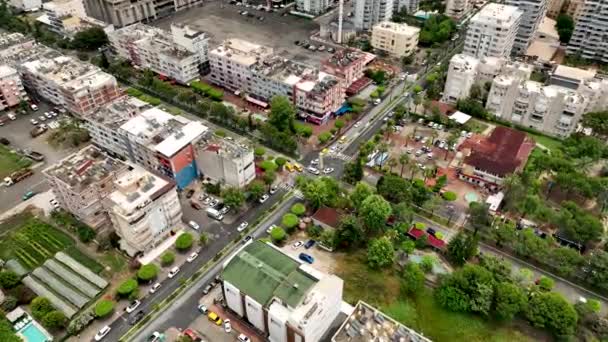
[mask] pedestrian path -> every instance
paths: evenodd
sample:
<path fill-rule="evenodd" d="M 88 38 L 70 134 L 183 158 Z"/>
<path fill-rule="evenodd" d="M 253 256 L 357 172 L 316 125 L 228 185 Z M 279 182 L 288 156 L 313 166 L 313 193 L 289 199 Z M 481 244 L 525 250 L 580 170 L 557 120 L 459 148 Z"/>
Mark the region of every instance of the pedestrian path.
<path fill-rule="evenodd" d="M 293 185 L 286 183 L 281 183 L 278 187 L 287 191 L 292 191 L 293 196 L 300 199 L 304 199 L 304 197 L 301 191 L 293 186 Z"/>
<path fill-rule="evenodd" d="M 353 160 L 355 158 L 352 156 L 346 155 L 340 152 L 336 153 L 331 153 L 331 152 L 324 158 L 328 158 L 339 159 L 348 162 Z"/>

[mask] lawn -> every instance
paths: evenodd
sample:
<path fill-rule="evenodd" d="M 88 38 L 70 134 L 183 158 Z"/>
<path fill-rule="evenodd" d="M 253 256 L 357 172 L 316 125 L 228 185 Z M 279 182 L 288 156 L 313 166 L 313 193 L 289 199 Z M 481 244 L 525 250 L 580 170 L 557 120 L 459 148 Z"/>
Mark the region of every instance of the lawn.
<path fill-rule="evenodd" d="M 24 211 L 22 212 L 7 218 L 4 221 L 0 222 L 0 235 L 3 235 L 21 226 L 28 220 L 34 216 L 28 211 Z"/>
<path fill-rule="evenodd" d="M 9 175 L 13 172 L 23 168 L 31 165 L 31 160 L 18 154 L 13 153 L 3 145 L 0 145 L 0 180 Z"/>
<path fill-rule="evenodd" d="M 104 253 L 99 260 L 106 266 L 110 267 L 112 274 L 122 273 L 127 267 L 127 261 L 123 255 L 116 251 L 112 250 Z"/>
<path fill-rule="evenodd" d="M 559 149 L 562 145 L 561 141 L 557 139 L 542 135 L 535 134 L 527 132 L 528 136 L 529 136 L 535 140 L 535 142 L 542 145 L 550 150 L 555 150 Z"/>
<path fill-rule="evenodd" d="M 479 120 L 473 119 L 470 120 L 464 126 L 470 131 L 476 133 L 481 133 L 487 129 L 489 125 Z"/>
<path fill-rule="evenodd" d="M 338 274 L 344 281 L 344 300 L 352 304 L 362 300 L 383 310 L 390 316 L 408 326 L 422 333 L 434 341 L 514 341 L 536 341 L 539 337 L 531 338 L 522 329 L 514 324 L 502 324 L 488 321 L 476 316 L 446 311 L 435 302 L 431 290 L 427 289 L 417 294 L 415 298 L 403 298 L 399 292 L 400 281 L 394 272 L 388 270 L 382 271 L 370 270 L 365 264 L 365 252 L 360 252 L 340 257 L 338 261 Z"/>

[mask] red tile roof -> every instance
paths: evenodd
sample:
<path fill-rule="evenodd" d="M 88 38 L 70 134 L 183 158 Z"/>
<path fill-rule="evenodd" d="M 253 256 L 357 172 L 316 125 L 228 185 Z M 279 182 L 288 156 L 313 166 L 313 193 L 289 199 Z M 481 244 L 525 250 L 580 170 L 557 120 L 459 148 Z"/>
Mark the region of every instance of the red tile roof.
<path fill-rule="evenodd" d="M 427 236 L 427 241 L 431 246 L 436 248 L 439 249 L 444 249 L 446 245 L 445 241 L 434 236 L 426 233 L 425 231 L 412 227 L 408 232 L 408 234 L 416 240 L 422 237 L 423 236 Z"/>
<path fill-rule="evenodd" d="M 461 150 L 467 147 L 471 149 L 470 155 L 465 158 L 464 163 L 489 173 L 503 177 L 518 170 L 524 166 L 535 144 L 525 133 L 505 127 L 497 126 L 489 137 L 480 139 L 477 141 L 470 141 L 461 146 Z"/>
<path fill-rule="evenodd" d="M 337 210 L 333 208 L 323 207 L 318 209 L 312 217 L 313 219 L 323 223 L 331 227 L 337 227 L 340 222 L 341 216 L 342 218 L 342 213 Z"/>
<path fill-rule="evenodd" d="M 416 239 L 420 238 L 426 234 L 424 231 L 416 228 L 411 228 L 408 233 L 411 236 Z"/>

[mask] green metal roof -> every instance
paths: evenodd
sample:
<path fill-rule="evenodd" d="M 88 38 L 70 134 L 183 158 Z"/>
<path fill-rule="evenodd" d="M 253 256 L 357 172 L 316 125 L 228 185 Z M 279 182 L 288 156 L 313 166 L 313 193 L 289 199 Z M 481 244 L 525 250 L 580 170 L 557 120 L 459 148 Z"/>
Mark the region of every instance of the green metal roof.
<path fill-rule="evenodd" d="M 297 261 L 291 258 L 280 251 L 260 241 L 254 241 L 242 250 L 227 264 L 222 273 L 223 279 L 234 285 L 244 293 L 263 305 L 267 305 L 271 299 L 275 296 L 292 307 L 298 306 L 307 291 L 318 281 L 298 269 L 300 265 Z"/>

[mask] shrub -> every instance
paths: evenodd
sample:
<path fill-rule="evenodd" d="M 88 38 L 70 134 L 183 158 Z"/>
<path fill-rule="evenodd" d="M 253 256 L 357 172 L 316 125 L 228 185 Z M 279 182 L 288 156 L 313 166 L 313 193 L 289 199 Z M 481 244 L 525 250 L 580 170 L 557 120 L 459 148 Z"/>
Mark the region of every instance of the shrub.
<path fill-rule="evenodd" d="M 416 222 L 414 225 L 416 229 L 423 230 L 427 227 L 426 226 L 425 224 L 420 222 Z"/>
<path fill-rule="evenodd" d="M 161 257 L 161 265 L 164 266 L 168 266 L 172 264 L 174 262 L 175 258 L 175 254 L 171 252 L 165 252 Z"/>
<path fill-rule="evenodd" d="M 314 225 L 308 228 L 308 233 L 311 238 L 315 239 L 319 238 L 322 234 L 323 233 L 323 229 L 322 227 L 317 225 Z"/>
<path fill-rule="evenodd" d="M 286 228 L 288 232 L 289 231 L 290 231 L 298 225 L 299 221 L 298 217 L 294 214 L 288 213 L 283 216 L 282 221 L 282 226 Z"/>
<path fill-rule="evenodd" d="M 427 273 L 431 272 L 435 263 L 435 259 L 431 256 L 430 256 L 427 255 L 423 257 L 420 264 L 420 268 L 425 272 L 423 273 Z"/>
<path fill-rule="evenodd" d="M 214 134 L 220 137 L 224 137 L 226 136 L 226 132 L 222 130 L 219 130 L 219 129 L 215 131 Z"/>
<path fill-rule="evenodd" d="M 53 310 L 45 315 L 42 319 L 41 324 L 42 322 L 43 326 L 50 330 L 58 330 L 66 326 L 67 319 L 64 314 L 57 310 Z"/>
<path fill-rule="evenodd" d="M 254 155 L 259 158 L 260 157 L 262 157 L 266 152 L 265 148 L 261 147 L 256 147 L 254 150 Z"/>
<path fill-rule="evenodd" d="M 454 192 L 448 191 L 443 194 L 443 198 L 447 201 L 455 201 L 457 198 L 457 196 Z"/>
<path fill-rule="evenodd" d="M 114 307 L 114 302 L 110 300 L 104 299 L 103 299 L 97 303 L 95 307 L 95 316 L 99 318 L 102 318 L 107 316 L 113 311 Z"/>
<path fill-rule="evenodd" d="M 14 272 L 9 270 L 5 270 L 0 272 L 0 286 L 4 289 L 9 289 L 14 287 L 18 285 L 20 281 L 20 279 L 18 275 Z"/>
<path fill-rule="evenodd" d="M 188 233 L 182 233 L 177 239 L 175 243 L 175 246 L 177 250 L 181 251 L 185 251 L 191 248 L 191 247 L 193 243 L 193 238 L 192 234 Z"/>
<path fill-rule="evenodd" d="M 270 160 L 266 160 L 260 163 L 260 167 L 265 171 L 274 171 L 277 169 L 277 165 L 274 161 Z"/>
<path fill-rule="evenodd" d="M 117 293 L 119 297 L 125 298 L 127 297 L 138 288 L 138 283 L 136 279 L 128 279 L 121 284 L 117 290 Z"/>
<path fill-rule="evenodd" d="M 4 300 L 1 304 L 0 306 L 3 311 L 5 312 L 9 312 L 13 310 L 17 305 L 17 298 L 14 297 L 9 295 L 10 296 L 6 296 Z"/>
<path fill-rule="evenodd" d="M 275 160 L 275 162 L 279 169 L 282 169 L 285 164 L 286 164 L 287 160 L 285 158 L 281 157 L 277 157 Z"/>
<path fill-rule="evenodd" d="M 30 307 L 32 314 L 36 319 L 40 320 L 49 312 L 53 310 L 53 308 L 50 302 L 47 298 L 43 297 L 37 297 L 31 302 Z"/>
<path fill-rule="evenodd" d="M 271 231 L 270 235 L 273 242 L 282 242 L 286 237 L 286 233 L 284 229 L 280 227 L 276 227 Z"/>
<path fill-rule="evenodd" d="M 295 203 L 291 208 L 291 213 L 292 213 L 298 216 L 302 216 L 306 211 L 306 207 L 301 203 Z"/>
<path fill-rule="evenodd" d="M 137 273 L 137 277 L 141 280 L 147 282 L 157 277 L 158 270 L 157 266 L 153 264 L 147 264 L 142 266 L 141 267 Z"/>
<path fill-rule="evenodd" d="M 318 135 L 318 139 L 319 143 L 324 144 L 330 140 L 332 136 L 333 135 L 329 132 L 324 132 Z"/>

